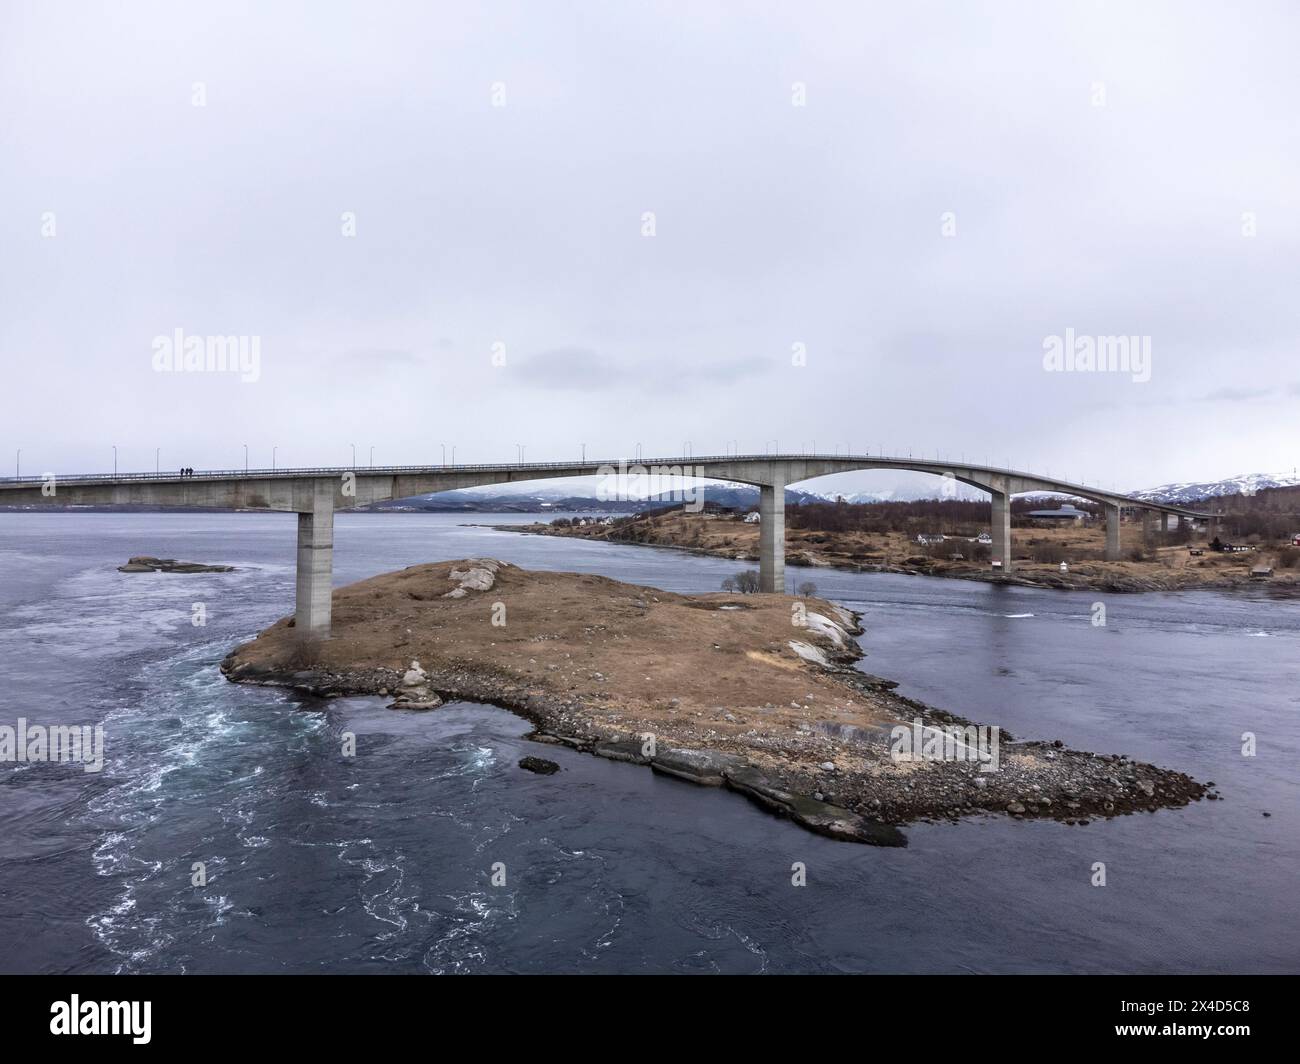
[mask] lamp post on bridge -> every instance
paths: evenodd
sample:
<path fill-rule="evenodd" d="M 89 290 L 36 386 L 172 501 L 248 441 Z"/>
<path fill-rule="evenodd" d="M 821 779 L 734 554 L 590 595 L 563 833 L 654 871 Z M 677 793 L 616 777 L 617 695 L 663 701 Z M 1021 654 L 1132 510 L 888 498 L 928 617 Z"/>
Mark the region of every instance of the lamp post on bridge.
<path fill-rule="evenodd" d="M 373 469 L 373 458 L 374 446 L 372 445 L 369 449 L 369 467 Z"/>
<path fill-rule="evenodd" d="M 245 452 L 245 471 L 247 475 L 249 467 L 249 453 L 248 446 L 245 442 L 243 445 Z"/>
<path fill-rule="evenodd" d="M 684 457 L 691 458 L 692 443 L 689 440 L 684 442 L 683 453 Z"/>
<path fill-rule="evenodd" d="M 113 445 L 114 461 L 114 479 L 117 475 L 117 452 L 118 450 L 116 445 Z"/>
<path fill-rule="evenodd" d="M 442 465 L 445 467 L 447 463 L 446 460 L 446 444 L 442 442 L 441 446 L 442 454 Z"/>
<path fill-rule="evenodd" d="M 585 465 L 585 443 L 580 443 L 581 453 L 581 463 Z"/>
<path fill-rule="evenodd" d="M 355 470 L 356 466 L 356 456 L 355 458 L 356 448 L 355 443 L 350 444 L 352 452 L 352 469 Z"/>
<path fill-rule="evenodd" d="M 15 479 L 20 479 L 20 470 L 21 448 L 18 448 L 16 454 Z"/>
<path fill-rule="evenodd" d="M 160 472 L 160 447 L 156 447 L 155 452 L 156 465 L 155 472 L 157 476 Z"/>

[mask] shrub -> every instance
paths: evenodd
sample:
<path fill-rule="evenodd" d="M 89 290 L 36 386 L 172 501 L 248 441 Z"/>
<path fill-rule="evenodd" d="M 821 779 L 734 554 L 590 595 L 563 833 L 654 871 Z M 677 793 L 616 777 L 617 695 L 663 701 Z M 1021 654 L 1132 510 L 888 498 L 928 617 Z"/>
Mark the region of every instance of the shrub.
<path fill-rule="evenodd" d="M 1043 563 L 1056 564 L 1068 560 L 1065 548 L 1053 543 L 1043 541 L 1034 545 L 1031 550 L 1031 557 L 1033 561 Z"/>

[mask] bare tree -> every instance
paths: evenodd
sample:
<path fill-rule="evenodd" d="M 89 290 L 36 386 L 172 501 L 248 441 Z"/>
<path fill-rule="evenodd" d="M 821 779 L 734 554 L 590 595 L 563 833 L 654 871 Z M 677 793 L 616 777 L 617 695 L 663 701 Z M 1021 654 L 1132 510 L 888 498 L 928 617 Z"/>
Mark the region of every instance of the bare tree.
<path fill-rule="evenodd" d="M 755 593 L 759 591 L 760 582 L 758 573 L 752 570 L 740 573 L 735 577 L 736 587 L 739 592 L 746 594 Z"/>
<path fill-rule="evenodd" d="M 798 585 L 798 594 L 804 598 L 815 596 L 817 592 L 817 588 L 815 583 L 811 581 L 805 581 Z"/>

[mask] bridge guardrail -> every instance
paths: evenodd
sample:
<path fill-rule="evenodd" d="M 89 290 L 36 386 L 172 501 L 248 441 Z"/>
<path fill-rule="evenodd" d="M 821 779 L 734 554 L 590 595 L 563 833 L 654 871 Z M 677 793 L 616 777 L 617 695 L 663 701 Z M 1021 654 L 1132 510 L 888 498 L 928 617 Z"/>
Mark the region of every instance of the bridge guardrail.
<path fill-rule="evenodd" d="M 712 455 L 665 458 L 639 458 L 623 457 L 613 459 L 523 463 L 459 463 L 452 465 L 433 465 L 301 467 L 290 468 L 202 470 L 183 478 L 178 471 L 65 474 L 52 474 L 57 480 L 106 483 L 212 479 L 229 479 L 233 477 L 267 477 L 286 478 L 315 475 L 338 475 L 348 472 L 369 475 L 460 472 L 525 471 L 608 466 L 617 468 L 621 462 L 631 466 L 683 466 L 702 463 L 791 460 L 812 460 L 889 462 L 909 465 L 931 461 L 923 457 L 909 458 L 863 454 L 783 453 L 776 454 Z M 964 462 L 955 463 L 937 457 L 933 463 L 1012 475 L 1043 478 L 1038 474 Z M 0 485 L 41 484 L 48 478 L 46 474 L 30 476 L 0 478 Z"/>
<path fill-rule="evenodd" d="M 906 469 L 921 464 L 942 465 L 1001 475 L 1053 482 L 1048 475 L 965 462 L 954 463 L 943 458 L 907 457 L 862 454 L 784 453 L 776 454 L 712 455 L 662 458 L 632 458 L 625 456 L 613 459 L 523 463 L 466 463 L 430 465 L 304 467 L 295 468 L 204 470 L 182 478 L 179 471 L 161 472 L 66 474 L 52 474 L 58 482 L 69 484 L 122 484 L 160 482 L 218 480 L 242 478 L 290 479 L 306 476 L 338 476 L 348 472 L 372 476 L 421 474 L 508 472 L 523 473 L 582 468 L 595 471 L 602 467 L 669 467 L 736 462 L 798 460 L 863 462 L 896 464 Z M 1055 482 L 1066 488 L 1083 489 L 1079 494 L 1101 501 L 1111 499 L 1123 505 L 1150 507 L 1191 514 L 1202 514 L 1190 508 L 1148 502 L 1118 493 L 1061 480 Z M 0 487 L 39 486 L 47 481 L 47 474 L 33 476 L 0 478 Z"/>

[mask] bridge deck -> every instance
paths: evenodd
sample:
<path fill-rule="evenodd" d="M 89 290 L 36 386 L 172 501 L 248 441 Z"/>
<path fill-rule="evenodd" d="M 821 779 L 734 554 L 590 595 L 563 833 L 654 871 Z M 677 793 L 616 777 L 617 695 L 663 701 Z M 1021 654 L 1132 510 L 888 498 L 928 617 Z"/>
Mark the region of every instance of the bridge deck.
<path fill-rule="evenodd" d="M 317 477 L 341 477 L 349 473 L 356 477 L 453 478 L 461 482 L 482 474 L 488 483 L 505 476 L 516 483 L 528 480 L 531 473 L 543 480 L 565 476 L 588 476 L 625 469 L 682 470 L 682 475 L 755 483 L 726 473 L 740 466 L 832 465 L 838 467 L 796 480 L 786 480 L 786 486 L 826 475 L 857 470 L 886 469 L 953 475 L 984 490 L 989 490 L 983 479 L 1001 478 L 1033 484 L 1010 495 L 1049 490 L 1101 502 L 1199 519 L 1211 518 L 1211 513 L 1141 499 L 1032 472 L 942 459 L 906 458 L 887 456 L 784 453 L 772 454 L 685 456 L 665 458 L 635 458 L 523 463 L 479 463 L 204 470 L 185 477 L 174 471 L 55 474 L 0 478 L 0 491 L 40 487 L 53 476 L 59 488 L 138 484 L 183 485 L 260 481 L 287 481 Z"/>

